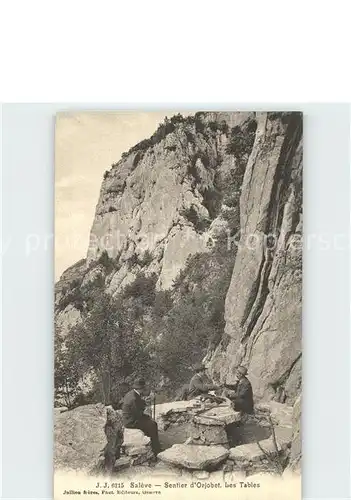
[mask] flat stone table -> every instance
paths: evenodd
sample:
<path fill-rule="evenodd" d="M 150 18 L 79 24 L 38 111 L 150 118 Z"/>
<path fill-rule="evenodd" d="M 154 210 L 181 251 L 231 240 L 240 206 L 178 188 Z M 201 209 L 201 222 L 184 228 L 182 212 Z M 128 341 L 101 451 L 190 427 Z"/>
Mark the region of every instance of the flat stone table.
<path fill-rule="evenodd" d="M 240 413 L 233 410 L 231 406 L 225 405 L 217 406 L 198 414 L 194 415 L 192 421 L 191 438 L 186 442 L 201 445 L 205 445 L 209 446 L 214 445 L 221 445 L 225 447 L 229 447 L 228 438 L 226 430 L 226 426 L 236 423 L 240 421 Z"/>

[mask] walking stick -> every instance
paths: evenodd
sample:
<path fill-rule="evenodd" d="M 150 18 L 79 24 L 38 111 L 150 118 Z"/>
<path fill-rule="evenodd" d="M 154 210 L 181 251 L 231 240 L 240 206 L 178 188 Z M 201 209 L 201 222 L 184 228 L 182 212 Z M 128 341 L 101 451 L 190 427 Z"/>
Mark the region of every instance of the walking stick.
<path fill-rule="evenodd" d="M 153 420 L 156 420 L 156 407 L 155 409 L 156 403 L 156 394 L 154 391 L 153 396 Z"/>

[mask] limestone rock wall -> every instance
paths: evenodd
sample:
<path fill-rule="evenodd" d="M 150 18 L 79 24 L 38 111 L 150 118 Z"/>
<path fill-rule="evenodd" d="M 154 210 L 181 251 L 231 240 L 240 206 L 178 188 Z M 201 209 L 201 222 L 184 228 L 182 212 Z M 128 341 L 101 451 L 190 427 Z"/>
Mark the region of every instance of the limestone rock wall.
<path fill-rule="evenodd" d="M 206 251 L 207 234 L 201 233 L 185 215 L 190 209 L 200 218 L 211 220 L 213 218 L 204 204 L 204 195 L 207 190 L 214 190 L 214 180 L 216 171 L 219 166 L 219 153 L 223 151 L 227 140 L 225 135 L 219 133 L 205 141 L 202 136 L 193 131 L 192 143 L 188 138 L 191 133 L 189 127 L 180 126 L 162 140 L 142 153 L 130 153 L 107 172 L 103 181 L 91 233 L 90 244 L 87 255 L 88 265 L 99 257 L 105 249 L 109 256 L 119 261 L 119 268 L 111 278 L 108 288 L 111 293 L 116 292 L 120 287 L 131 281 L 140 268 L 137 262 L 142 262 L 146 252 L 152 257 L 146 266 L 148 272 L 156 272 L 159 276 L 158 287 L 165 289 L 170 288 L 174 279 L 190 254 Z M 204 160 L 197 157 L 201 151 Z"/>
<path fill-rule="evenodd" d="M 65 271 L 55 288 L 56 325 L 64 334 L 81 319 L 81 306 L 78 287 L 73 287 L 72 282 L 79 281 L 79 287 L 89 286 L 94 280 L 102 280 L 106 291 L 115 296 L 124 286 L 132 282 L 140 271 L 148 275 L 154 273 L 158 276 L 157 289 L 169 289 L 190 255 L 209 250 L 208 241 L 227 228 L 227 218 L 222 216 L 223 210 L 232 211 L 237 207 L 227 206 L 226 194 L 232 196 L 240 186 L 238 175 L 239 166 L 235 155 L 227 152 L 227 145 L 230 140 L 231 126 L 243 127 L 248 120 L 253 119 L 255 113 L 200 113 L 191 119 L 181 119 L 172 126 L 173 130 L 154 140 L 146 140 L 135 146 L 105 173 L 91 230 L 89 245 L 86 258 Z M 113 267 L 107 270 L 99 265 L 99 259 L 106 250 Z"/>
<path fill-rule="evenodd" d="M 258 113 L 255 141 L 245 171 L 240 200 L 240 221 L 241 235 L 230 286 L 227 293 L 225 307 L 226 328 L 223 338 L 210 360 L 212 372 L 219 375 L 221 379 L 231 379 L 236 366 L 243 363 L 247 366 L 256 399 L 275 399 L 292 403 L 300 392 L 301 378 L 301 318 L 302 262 L 301 236 L 302 226 L 302 115 L 298 113 L 277 114 Z"/>

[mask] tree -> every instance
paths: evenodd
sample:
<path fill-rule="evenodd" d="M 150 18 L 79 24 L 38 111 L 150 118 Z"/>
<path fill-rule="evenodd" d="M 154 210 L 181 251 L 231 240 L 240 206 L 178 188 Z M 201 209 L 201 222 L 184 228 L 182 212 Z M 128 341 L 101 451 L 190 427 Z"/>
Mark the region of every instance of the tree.
<path fill-rule="evenodd" d="M 142 337 L 142 331 L 134 321 L 133 308 L 125 305 L 120 298 L 116 300 L 104 292 L 99 295 L 95 295 L 95 301 L 93 307 L 82 323 L 71 330 L 67 343 L 67 350 L 65 355 L 71 364 L 72 369 L 78 378 L 88 371 L 93 370 L 96 374 L 100 382 L 102 401 L 106 404 L 111 403 L 112 392 L 118 393 L 118 387 L 125 382 L 125 379 L 139 369 L 140 372 L 148 366 L 148 356 L 144 346 L 144 341 Z"/>
<path fill-rule="evenodd" d="M 68 408 L 71 408 L 79 391 L 79 371 L 76 364 L 72 360 L 68 353 L 61 335 L 60 332 L 56 332 L 54 344 L 55 346 L 55 362 L 54 376 L 55 398 L 59 402 L 63 400 L 65 404 Z"/>
<path fill-rule="evenodd" d="M 158 361 L 161 369 L 166 374 L 169 379 L 178 383 L 187 380 L 193 364 L 201 359 L 205 353 L 208 341 L 212 331 L 204 311 L 202 302 L 203 298 L 197 301 L 181 301 L 173 308 L 165 319 L 156 347 Z"/>

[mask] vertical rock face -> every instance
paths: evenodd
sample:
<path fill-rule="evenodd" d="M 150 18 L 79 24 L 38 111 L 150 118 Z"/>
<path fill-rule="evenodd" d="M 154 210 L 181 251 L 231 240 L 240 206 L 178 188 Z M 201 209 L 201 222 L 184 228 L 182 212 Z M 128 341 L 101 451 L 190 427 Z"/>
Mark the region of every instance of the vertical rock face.
<path fill-rule="evenodd" d="M 226 136 L 219 133 L 205 141 L 201 134 L 196 134 L 194 127 L 180 125 L 157 144 L 152 145 L 142 152 L 132 152 L 128 154 L 107 173 L 103 182 L 91 233 L 90 245 L 87 256 L 88 265 L 98 258 L 105 249 L 110 257 L 118 259 L 121 267 L 112 278 L 108 288 L 112 293 L 132 279 L 139 266 L 130 271 L 130 264 L 134 258 L 134 263 L 142 262 L 146 251 L 151 257 L 148 266 L 148 271 L 157 273 L 159 277 L 158 286 L 163 289 L 169 288 L 190 254 L 206 251 L 206 237 L 195 222 L 201 219 L 209 225 L 213 217 L 204 201 L 205 193 L 214 190 L 215 173 L 220 163 L 219 156 L 226 143 Z M 189 210 L 194 215 L 193 220 L 189 220 Z"/>
<path fill-rule="evenodd" d="M 241 233 L 233 272 L 225 303 L 225 334 L 211 361 L 211 369 L 223 378 L 231 378 L 236 366 L 243 363 L 247 366 L 256 399 L 269 399 L 273 397 L 281 401 L 294 401 L 300 390 L 301 378 L 301 333 L 302 251 L 301 246 L 302 202 L 302 116 L 298 113 L 277 114 L 258 113 L 255 141 L 246 167 L 240 200 L 240 225 Z"/>
<path fill-rule="evenodd" d="M 301 428 L 300 430 L 301 422 L 301 394 L 297 399 L 294 405 L 293 410 L 293 431 L 290 460 L 289 463 L 289 469 L 295 472 L 301 472 L 301 460 L 302 456 L 301 443 Z"/>

